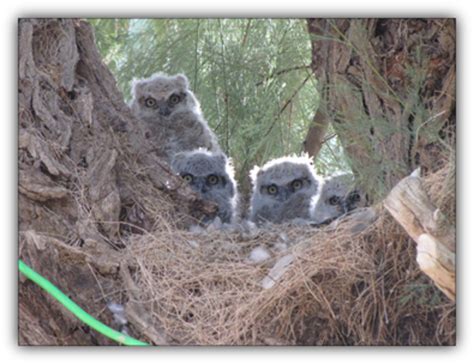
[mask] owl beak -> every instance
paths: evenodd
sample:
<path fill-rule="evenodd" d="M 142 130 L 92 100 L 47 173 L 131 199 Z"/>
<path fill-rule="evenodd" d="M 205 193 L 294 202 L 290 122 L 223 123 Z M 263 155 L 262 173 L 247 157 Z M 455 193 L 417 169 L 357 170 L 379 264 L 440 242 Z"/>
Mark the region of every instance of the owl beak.
<path fill-rule="evenodd" d="M 347 200 L 349 199 L 345 199 L 342 203 L 342 207 L 344 214 L 345 214 L 351 210 L 351 205 L 350 201 Z"/>
<path fill-rule="evenodd" d="M 284 189 L 281 189 L 279 194 L 278 197 L 278 201 L 279 199 L 282 203 L 283 202 L 287 200 L 289 196 L 289 192 L 288 190 L 283 188 Z"/>
<path fill-rule="evenodd" d="M 196 180 L 196 188 L 200 193 L 204 194 L 210 191 L 209 186 L 207 186 L 206 181 L 202 180 L 198 180 L 197 182 Z"/>
<path fill-rule="evenodd" d="M 168 116 L 171 114 L 171 110 L 168 105 L 167 102 L 158 102 L 159 114 L 162 116 Z"/>

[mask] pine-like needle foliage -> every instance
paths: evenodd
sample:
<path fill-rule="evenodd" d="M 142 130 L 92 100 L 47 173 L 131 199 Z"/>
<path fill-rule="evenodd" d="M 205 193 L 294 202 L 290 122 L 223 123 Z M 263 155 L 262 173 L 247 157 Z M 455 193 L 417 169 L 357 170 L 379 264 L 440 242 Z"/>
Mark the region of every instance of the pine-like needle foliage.
<path fill-rule="evenodd" d="M 244 189 L 248 188 L 247 173 L 253 166 L 283 155 L 302 152 L 302 143 L 319 102 L 316 79 L 310 70 L 311 56 L 311 46 L 305 20 L 301 19 L 156 19 L 152 20 L 136 19 L 99 19 L 91 21 L 96 30 L 97 43 L 105 61 L 115 75 L 126 98 L 130 99 L 130 81 L 134 78 L 147 77 L 156 72 L 160 71 L 170 74 L 185 73 L 189 79 L 193 90 L 200 102 L 205 116 L 211 127 L 217 134 L 222 148 L 233 158 L 238 178 Z M 318 172 L 324 174 L 347 168 L 337 138 L 330 138 L 318 157 L 317 166 Z"/>

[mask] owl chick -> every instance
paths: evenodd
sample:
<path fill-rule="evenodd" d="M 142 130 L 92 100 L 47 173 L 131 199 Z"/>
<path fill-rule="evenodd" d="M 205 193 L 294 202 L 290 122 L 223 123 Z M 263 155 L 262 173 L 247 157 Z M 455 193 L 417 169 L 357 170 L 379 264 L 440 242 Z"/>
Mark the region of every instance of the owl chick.
<path fill-rule="evenodd" d="M 253 186 L 253 191 L 250 204 L 250 220 L 258 224 L 266 222 L 279 223 L 285 222 L 297 219 L 309 220 L 311 216 L 311 210 L 314 205 L 320 184 L 320 178 L 314 173 L 313 162 L 307 155 L 277 158 L 268 162 L 262 167 L 255 166 L 250 174 Z"/>
<path fill-rule="evenodd" d="M 318 224 L 326 224 L 351 211 L 359 207 L 365 206 L 367 202 L 365 195 L 362 191 L 354 186 L 354 178 L 352 174 L 341 174 L 325 178 L 320 193 L 313 212 L 313 221 Z"/>
<path fill-rule="evenodd" d="M 172 160 L 171 165 L 172 169 L 184 179 L 188 183 L 194 191 L 198 192 L 203 199 L 211 201 L 218 205 L 218 216 L 223 223 L 230 223 L 235 222 L 238 196 L 236 183 L 234 177 L 234 169 L 229 159 L 221 152 L 212 152 L 202 149 L 197 150 L 177 153 Z"/>
<path fill-rule="evenodd" d="M 190 89 L 188 79 L 182 74 L 171 76 L 159 73 L 146 79 L 134 80 L 132 84 L 132 91 L 133 99 L 130 106 L 133 113 L 137 118 L 144 122 L 145 134 L 157 148 L 161 152 L 161 156 L 170 161 L 174 154 L 178 152 L 202 148 L 212 151 L 221 151 L 216 136 L 210 129 L 202 114 L 198 100 Z"/>

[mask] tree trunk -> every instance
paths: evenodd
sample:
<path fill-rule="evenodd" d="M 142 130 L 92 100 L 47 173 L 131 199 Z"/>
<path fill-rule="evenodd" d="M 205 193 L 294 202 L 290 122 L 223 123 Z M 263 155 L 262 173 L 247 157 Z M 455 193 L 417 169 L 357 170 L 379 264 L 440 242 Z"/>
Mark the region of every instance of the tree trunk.
<path fill-rule="evenodd" d="M 147 140 L 127 107 L 111 73 L 103 63 L 95 45 L 92 29 L 87 22 L 70 19 L 21 19 L 19 27 L 19 257 L 52 282 L 87 312 L 115 329 L 120 329 L 106 304 L 113 302 L 134 301 L 127 308 L 131 335 L 157 345 L 166 344 L 167 339 L 155 325 L 151 326 L 139 299 L 134 299 L 133 272 L 124 262 L 121 251 L 130 233 L 140 234 L 152 228 L 157 219 L 181 220 L 183 212 L 209 215 L 215 213 L 215 206 L 203 202 L 151 151 L 155 148 Z M 353 95 L 342 92 L 332 85 L 347 84 L 352 66 L 364 73 L 356 77 L 364 80 L 356 90 L 360 99 L 367 99 L 367 115 L 373 118 L 371 100 L 375 97 L 368 85 L 385 86 L 374 81 L 365 83 L 369 77 L 375 77 L 370 67 L 362 68 L 352 48 L 338 41 L 327 42 L 320 38 L 322 52 L 324 63 L 316 53 L 314 62 L 320 75 L 323 96 L 314 136 L 307 140 L 321 140 L 325 124 L 331 121 L 349 152 L 354 169 L 370 166 L 381 168 L 384 157 L 404 161 L 412 155 L 401 149 L 392 156 L 389 152 L 394 143 L 403 140 L 407 136 L 387 137 L 387 145 L 376 139 L 377 131 L 357 133 L 357 124 L 348 115 L 365 109 L 352 102 Z M 20 276 L 18 298 L 19 314 L 19 344 L 24 345 L 109 345 L 114 343 L 85 326 L 37 286 Z M 352 42 L 357 43 L 353 33 L 360 29 L 374 33 L 372 21 L 320 20 L 312 22 L 309 31 L 329 33 L 341 37 L 334 27 L 351 36 Z M 451 81 L 439 86 L 437 73 L 431 91 L 441 89 L 432 109 L 450 123 L 454 110 L 446 111 L 453 103 L 454 67 L 442 75 Z M 439 33 L 448 35 L 452 25 L 445 24 Z M 431 36 L 439 40 L 441 50 L 446 48 L 438 32 Z M 367 148 L 361 143 L 353 143 L 351 138 L 358 138 L 370 144 Z M 390 106 L 381 92 L 379 102 L 386 107 Z M 393 177 L 394 172 L 388 168 L 383 178 Z M 375 149 L 380 153 L 375 163 L 371 154 Z M 432 145 L 433 140 L 424 138 L 425 145 Z M 437 72 L 444 72 L 444 66 L 438 66 Z M 159 212 L 166 207 L 166 215 Z M 410 121 L 410 113 L 404 116 Z"/>
<path fill-rule="evenodd" d="M 440 167 L 440 149 L 438 141 L 440 137 L 453 144 L 455 129 L 455 19 L 308 19 L 308 29 L 313 47 L 313 68 L 320 84 L 321 102 L 315 119 L 320 125 L 320 130 L 330 121 L 343 145 L 353 171 L 359 176 L 371 176 L 364 181 L 371 195 L 384 196 L 400 179 L 421 164 L 423 171 Z M 308 151 L 317 151 L 319 147 L 312 146 Z M 308 140 L 311 134 L 316 133 L 313 127 L 308 134 Z"/>
<path fill-rule="evenodd" d="M 201 202 L 194 193 L 169 171 L 165 163 L 156 158 L 125 103 L 112 75 L 103 63 L 96 47 L 92 28 L 87 22 L 70 19 L 22 19 L 19 23 L 19 257 L 61 289 L 90 314 L 113 326 L 113 315 L 105 309 L 107 302 L 118 297 L 110 292 L 122 292 L 121 282 L 117 275 L 120 269 L 118 251 L 121 236 L 129 231 L 129 226 L 142 231 L 157 217 L 153 210 L 166 196 L 171 196 L 183 210 L 212 215 L 216 206 Z M 19 344 L 76 345 L 110 344 L 109 340 L 91 331 L 31 282 L 21 279 L 19 285 Z M 155 189 L 146 199 L 138 200 L 132 195 L 144 179 L 151 180 Z M 127 167 L 132 163 L 138 163 L 135 171 Z"/>
<path fill-rule="evenodd" d="M 320 106 L 316 111 L 311 125 L 308 130 L 306 137 L 303 143 L 304 151 L 314 158 L 316 158 L 322 146 L 323 141 L 330 119 L 325 110 L 324 106 L 327 102 L 327 93 L 320 86 Z M 311 38 L 312 56 L 311 67 L 313 74 L 318 78 L 318 85 L 324 85 L 328 83 L 327 74 L 323 71 L 329 66 L 323 61 L 330 58 L 330 53 L 336 45 L 335 42 L 322 41 L 316 38 Z M 327 24 L 319 24 L 308 20 L 308 30 L 309 34 L 320 32 L 327 32 L 327 29 L 317 29 L 319 25 L 327 26 Z"/>

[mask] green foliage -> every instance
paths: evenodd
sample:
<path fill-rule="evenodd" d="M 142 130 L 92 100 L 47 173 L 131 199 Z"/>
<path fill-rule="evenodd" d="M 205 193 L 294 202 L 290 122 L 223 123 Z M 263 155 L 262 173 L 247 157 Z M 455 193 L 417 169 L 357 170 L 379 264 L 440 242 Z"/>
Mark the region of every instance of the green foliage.
<path fill-rule="evenodd" d="M 449 102 L 444 102 L 443 97 L 449 98 L 451 83 L 447 75 L 451 65 L 450 60 L 455 50 L 452 35 L 443 32 L 449 25 L 419 19 L 415 21 L 396 19 L 375 20 L 371 19 L 350 19 L 349 30 L 342 30 L 334 19 L 328 19 L 328 30 L 326 35 L 312 34 L 313 40 L 323 40 L 341 44 L 341 53 L 334 53 L 327 64 L 338 64 L 338 71 L 328 71 L 329 81 L 325 86 L 329 98 L 327 108 L 334 129 L 339 137 L 348 156 L 345 160 L 374 201 L 383 199 L 396 183 L 419 166 L 430 164 L 420 162 L 420 154 L 426 153 L 425 145 L 435 145 L 438 155 L 429 156 L 430 159 L 448 159 L 451 150 L 442 146 L 447 133 L 453 133 L 455 120 Z M 344 55 L 345 50 L 351 51 Z"/>
<path fill-rule="evenodd" d="M 97 43 L 105 61 L 113 72 L 126 99 L 130 99 L 130 81 L 134 78 L 143 78 L 159 71 L 170 74 L 183 73 L 189 78 L 192 89 L 201 103 L 203 112 L 211 127 L 215 131 L 224 150 L 233 158 L 239 181 L 246 184 L 248 171 L 256 164 L 261 164 L 274 157 L 302 152 L 302 143 L 319 102 L 316 79 L 311 72 L 311 46 L 305 20 L 300 19 L 139 19 L 96 19 L 91 21 L 96 30 Z M 319 173 L 326 174 L 348 168 L 338 138 L 330 138 L 323 148 L 316 164 Z"/>

